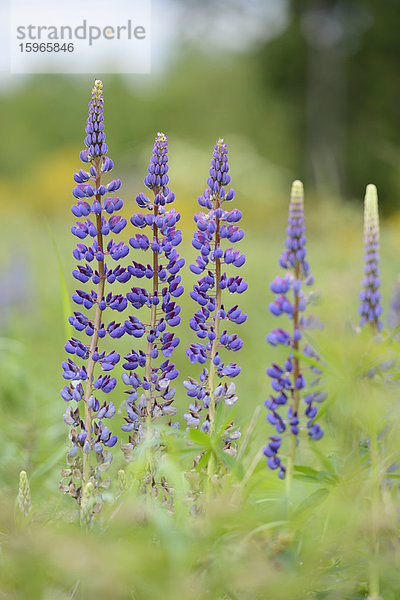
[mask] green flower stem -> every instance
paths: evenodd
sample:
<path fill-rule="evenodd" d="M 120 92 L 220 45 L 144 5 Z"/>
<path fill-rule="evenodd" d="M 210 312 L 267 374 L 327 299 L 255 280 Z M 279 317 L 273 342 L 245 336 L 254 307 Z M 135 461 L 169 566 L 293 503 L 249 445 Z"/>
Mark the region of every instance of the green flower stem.
<path fill-rule="evenodd" d="M 146 353 L 146 359 L 145 376 L 150 386 L 147 395 L 147 416 L 149 420 L 151 420 L 152 404 L 151 379 L 151 353 L 154 347 L 154 342 L 148 342 Z M 158 262 L 158 252 L 154 251 L 153 254 L 153 296 L 158 290 L 159 286 L 158 271 L 159 267 Z M 155 330 L 157 318 L 157 306 L 152 303 L 149 331 Z M 153 237 L 158 244 L 158 228 L 154 221 L 153 226 Z M 154 210 L 154 217 L 156 218 L 158 214 L 158 205 L 155 205 Z"/>
<path fill-rule="evenodd" d="M 89 352 L 86 384 L 84 401 L 85 405 L 85 429 L 87 436 L 87 440 L 91 445 L 91 427 L 92 417 L 91 410 L 88 404 L 89 398 L 91 397 L 93 388 L 93 376 L 95 364 L 93 360 L 93 355 L 98 344 L 98 333 L 100 328 L 102 311 L 100 309 L 99 304 L 104 295 L 105 283 L 104 261 L 98 261 L 98 268 L 100 279 L 98 285 L 96 310 L 93 328 L 94 330 L 90 346 Z M 85 490 L 89 480 L 90 474 L 90 454 L 83 453 L 82 490 Z M 98 246 L 104 256 L 101 214 L 96 216 L 97 240 Z M 97 158 L 94 164 L 97 174 L 95 181 L 96 190 L 100 187 L 101 181 L 101 159 Z M 96 194 L 96 200 L 101 204 L 101 198 L 100 194 Z"/>
<path fill-rule="evenodd" d="M 222 303 L 221 299 L 222 291 L 219 286 L 219 282 L 221 277 L 221 258 L 215 258 L 215 276 L 216 296 L 215 317 L 214 328 L 215 338 L 212 345 L 210 357 L 210 364 L 208 384 L 208 390 L 210 399 L 209 410 L 210 427 L 209 434 L 212 438 L 214 432 L 216 400 L 214 392 L 215 388 L 215 381 L 216 367 L 213 361 L 216 355 L 219 341 L 219 335 L 220 319 L 217 317 L 221 309 Z M 211 479 L 215 470 L 215 459 L 213 449 L 211 452 L 207 469 L 209 491 L 211 491 Z M 214 250 L 220 246 L 220 220 L 217 216 L 216 221 L 216 226 Z M 217 196 L 215 210 L 220 207 L 219 193 Z"/>
<path fill-rule="evenodd" d="M 378 450 L 377 434 L 374 430 L 370 437 L 370 458 L 372 487 L 371 494 L 371 538 L 372 556 L 369 565 L 369 600 L 378 600 L 380 596 L 379 557 L 379 539 L 377 523 L 377 519 L 379 511 L 380 497 L 379 455 Z"/>
<path fill-rule="evenodd" d="M 294 339 L 293 346 L 295 353 L 293 364 L 293 375 L 292 412 L 293 416 L 298 414 L 300 397 L 299 391 L 296 387 L 296 382 L 300 372 L 300 360 L 298 356 L 299 346 L 299 342 Z M 287 462 L 286 481 L 286 495 L 288 500 L 290 500 L 292 489 L 293 474 L 295 461 L 295 456 L 297 444 L 297 436 L 290 434 L 290 444 Z M 293 322 L 293 330 L 295 333 L 298 329 L 299 321 L 299 295 L 296 291 L 294 295 Z M 294 276 L 297 280 L 300 275 L 298 263 L 296 264 Z"/>

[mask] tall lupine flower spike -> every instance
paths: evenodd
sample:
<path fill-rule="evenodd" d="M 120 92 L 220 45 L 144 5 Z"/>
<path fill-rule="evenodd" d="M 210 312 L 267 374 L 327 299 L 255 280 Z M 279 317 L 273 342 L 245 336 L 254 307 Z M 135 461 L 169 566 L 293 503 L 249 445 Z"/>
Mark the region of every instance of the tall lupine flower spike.
<path fill-rule="evenodd" d="M 98 346 L 99 340 L 108 334 L 111 338 L 120 338 L 124 333 L 124 326 L 114 320 L 106 324 L 103 320 L 103 312 L 108 309 L 122 312 L 127 305 L 126 298 L 120 294 L 106 293 L 105 285 L 117 281 L 123 283 L 130 279 L 131 273 L 117 262 L 128 254 L 129 247 L 111 238 L 106 244 L 105 237 L 110 234 L 117 235 L 126 225 L 126 220 L 117 214 L 124 202 L 118 197 L 107 196 L 121 188 L 121 181 L 117 178 L 105 184 L 102 179 L 113 167 L 113 161 L 105 155 L 108 150 L 104 132 L 102 81 L 95 81 L 92 92 L 86 129 L 85 148 L 80 154 L 80 158 L 88 167 L 88 171 L 81 169 L 73 175 L 76 185 L 72 192 L 77 201 L 72 207 L 73 214 L 80 219 L 70 230 L 79 240 L 73 254 L 77 260 L 87 262 L 78 265 L 72 274 L 81 283 L 91 282 L 97 289 L 87 290 L 77 289 L 72 297 L 75 304 L 89 311 L 93 309 L 95 315 L 86 315 L 77 310 L 68 320 L 76 330 L 85 334 L 85 341 L 72 336 L 65 346 L 65 350 L 71 355 L 76 355 L 77 363 L 71 358 L 63 362 L 63 376 L 68 382 L 61 391 L 62 398 L 69 403 L 64 416 L 65 423 L 71 428 L 69 434 L 72 444 L 68 457 L 69 468 L 63 470 L 63 476 L 70 479 L 69 484 L 60 486 L 63 491 L 72 495 L 81 503 L 82 491 L 91 480 L 95 490 L 100 480 L 100 475 L 112 461 L 111 449 L 117 441 L 117 436 L 112 434 L 107 424 L 116 412 L 115 405 L 106 399 L 98 399 L 97 394 L 107 394 L 113 390 L 118 381 L 109 374 L 121 358 L 116 351 L 100 351 Z M 106 264 L 106 257 L 116 261 L 116 266 Z M 78 486 L 72 478 L 76 478 L 78 473 L 81 478 Z M 95 376 L 95 370 L 99 368 L 104 372 Z M 87 237 L 90 242 L 82 243 Z"/>
<path fill-rule="evenodd" d="M 383 328 L 383 323 L 380 318 L 382 314 L 381 297 L 379 289 L 380 285 L 379 272 L 379 225 L 378 204 L 377 189 L 375 185 L 369 184 L 366 189 L 364 208 L 364 245 L 365 249 L 364 262 L 364 277 L 362 283 L 362 290 L 359 295 L 359 299 L 361 303 L 359 307 L 360 321 L 360 328 L 368 324 L 374 333 L 380 332 Z"/>
<path fill-rule="evenodd" d="M 276 429 L 276 434 L 269 437 L 269 442 L 264 451 L 269 467 L 273 470 L 277 469 L 279 477 L 283 479 L 287 476 L 288 488 L 290 488 L 294 465 L 295 453 L 300 433 L 305 429 L 312 440 L 319 440 L 323 435 L 323 431 L 315 420 L 317 415 L 317 404 L 325 398 L 325 394 L 320 390 L 320 381 L 321 371 L 318 365 L 320 358 L 308 343 L 303 342 L 303 330 L 307 327 L 308 323 L 303 314 L 306 308 L 307 298 L 302 288 L 313 284 L 313 280 L 306 257 L 306 245 L 303 192 L 303 184 L 297 180 L 292 185 L 287 232 L 286 247 L 280 258 L 280 266 L 288 272 L 284 277 L 276 277 L 269 287 L 276 297 L 269 306 L 270 312 L 277 317 L 286 314 L 292 322 L 292 328 L 290 332 L 281 328 L 274 329 L 267 337 L 267 341 L 273 346 L 283 345 L 288 347 L 287 359 L 283 365 L 274 363 L 266 370 L 271 380 L 272 394 L 264 403 L 268 410 L 267 419 Z M 305 368 L 301 363 L 300 353 L 308 357 L 307 367 L 313 374 L 314 380 L 308 385 L 304 375 Z M 290 439 L 286 466 L 279 455 L 282 442 L 287 435 Z M 280 407 L 288 406 L 285 417 L 279 414 Z M 305 416 L 305 426 L 301 423 Z"/>
<path fill-rule="evenodd" d="M 216 407 L 220 401 L 231 407 L 237 400 L 235 382 L 223 383 L 223 379 L 236 377 L 240 372 L 240 368 L 236 363 L 224 364 L 220 355 L 221 348 L 236 352 L 242 348 L 243 343 L 236 333 L 228 333 L 228 323 L 242 324 L 247 317 L 236 304 L 230 308 L 225 308 L 222 299 L 223 291 L 233 294 L 242 294 L 247 288 L 247 283 L 238 275 L 227 274 L 224 270 L 225 266 L 241 267 L 245 262 L 245 255 L 232 247 L 222 248 L 224 240 L 233 245 L 244 237 L 244 232 L 237 224 L 243 215 L 236 209 L 230 210 L 222 207 L 236 195 L 233 189 L 227 187 L 230 182 L 227 145 L 222 139 L 218 139 L 214 148 L 208 180 L 208 187 L 198 199 L 199 204 L 203 210 L 195 215 L 197 230 L 194 234 L 192 245 L 200 252 L 194 264 L 190 266 L 192 272 L 201 276 L 190 295 L 199 305 L 199 309 L 190 320 L 190 326 L 204 342 L 193 343 L 186 352 L 192 365 L 197 362 L 204 366 L 198 381 L 191 377 L 184 383 L 188 396 L 194 400 L 189 406 L 189 411 L 184 416 L 189 427 L 200 428 L 204 432 L 213 433 Z M 230 444 L 240 436 L 240 432 L 231 426 L 226 433 L 225 450 L 233 454 L 235 450 Z"/>
<path fill-rule="evenodd" d="M 147 318 L 142 319 L 132 314 L 125 322 L 125 331 L 135 339 L 146 337 L 147 343 L 146 351 L 133 349 L 125 358 L 123 380 L 129 387 L 127 394 L 125 423 L 122 427 L 123 431 L 129 432 L 129 443 L 122 447 L 127 456 L 140 439 L 143 432 L 142 425 L 147 421 L 151 421 L 162 416 L 172 417 L 178 411 L 172 405 L 176 391 L 170 384 L 179 375 L 174 364 L 169 359 L 180 341 L 171 330 L 180 323 L 180 307 L 175 301 L 184 291 L 179 273 L 185 262 L 179 255 L 176 248 L 182 240 L 181 230 L 175 228 L 181 216 L 173 207 L 167 210 L 166 206 L 174 201 L 175 195 L 168 189 L 168 153 L 167 136 L 159 132 L 156 137 L 148 171 L 144 183 L 153 193 L 154 197 L 150 200 L 144 193 L 140 193 L 135 200 L 144 213 L 140 212 L 131 217 L 131 223 L 138 229 L 149 229 L 151 234 L 137 233 L 128 241 L 133 249 L 151 253 L 150 265 L 134 261 L 127 268 L 134 278 L 151 280 L 150 290 L 140 287 L 133 287 L 127 295 L 127 300 L 136 309 L 147 307 Z M 139 368 L 143 370 L 142 374 L 136 370 Z"/>

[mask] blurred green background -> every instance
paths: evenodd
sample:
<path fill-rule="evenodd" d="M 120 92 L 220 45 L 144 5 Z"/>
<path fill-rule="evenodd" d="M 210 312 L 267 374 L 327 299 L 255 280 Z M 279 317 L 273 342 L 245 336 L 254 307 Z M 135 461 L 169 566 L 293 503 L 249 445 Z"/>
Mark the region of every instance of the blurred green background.
<path fill-rule="evenodd" d="M 355 342 L 350 325 L 357 322 L 357 299 L 362 273 L 362 202 L 366 184 L 377 184 L 382 218 L 382 289 L 385 320 L 398 271 L 400 221 L 399 194 L 400 49 L 398 0 L 201 0 L 153 0 L 153 66 L 151 75 L 125 76 L 103 75 L 101 71 L 79 76 L 19 76 L 0 73 L 0 136 L 0 379 L 1 435 L 0 488 L 6 506 L 0 530 L 8 532 L 20 468 L 28 471 L 36 507 L 47 501 L 45 521 L 61 509 L 70 520 L 71 502 L 56 491 L 67 448 L 67 430 L 61 417 L 66 407 L 58 392 L 62 386 L 61 367 L 67 334 L 62 295 L 63 276 L 70 294 L 74 288 L 72 250 L 77 240 L 70 234 L 73 173 L 79 169 L 90 90 L 95 77 L 104 81 L 106 137 L 115 166 L 113 176 L 121 178 L 126 218 L 136 211 L 135 195 L 144 189 L 143 181 L 157 130 L 169 135 L 170 187 L 175 192 L 184 238 L 180 250 L 187 262 L 183 277 L 187 292 L 182 299 L 182 325 L 176 330 L 183 341 L 173 356 L 183 377 L 198 371 L 188 364 L 184 349 L 196 338 L 186 324 L 196 305 L 188 297 L 194 278 L 187 267 L 196 255 L 191 243 L 198 195 L 205 189 L 212 147 L 219 136 L 228 142 L 235 205 L 242 211 L 246 238 L 239 244 L 247 254 L 247 264 L 240 270 L 250 287 L 240 299 L 249 321 L 240 328 L 246 347 L 234 357 L 242 367 L 236 419 L 244 428 L 258 406 L 262 407 L 250 447 L 254 455 L 272 429 L 265 424 L 263 402 L 270 389 L 264 369 L 277 355 L 265 342 L 265 334 L 279 323 L 268 314 L 269 282 L 279 272 L 278 261 L 284 242 L 290 185 L 294 178 L 305 181 L 308 254 L 316 282 L 314 312 L 325 324 L 324 331 L 315 331 L 317 347 L 333 366 L 327 381 L 331 409 L 326 424 L 328 433 L 318 446 L 324 454 L 350 454 L 355 463 L 345 463 L 343 491 L 331 497 L 333 519 L 323 555 L 314 546 L 312 529 L 306 542 L 309 571 L 300 569 L 296 552 L 285 559 L 294 572 L 292 581 L 278 576 L 273 559 L 266 570 L 259 540 L 227 556 L 223 552 L 235 527 L 243 538 L 265 518 L 264 489 L 278 497 L 282 487 L 261 462 L 251 491 L 258 500 L 237 520 L 234 509 L 228 515 L 223 497 L 210 518 L 214 528 L 195 532 L 204 542 L 204 563 L 215 552 L 218 559 L 210 580 L 192 580 L 192 571 L 198 567 L 198 547 L 182 523 L 173 536 L 161 512 L 145 530 L 136 505 L 108 533 L 114 563 L 101 577 L 90 582 L 97 597 L 128 597 L 118 590 L 118 580 L 132 577 L 145 587 L 137 598 L 158 597 L 161 584 L 146 570 L 153 559 L 166 584 L 165 598 L 176 597 L 174 565 L 180 564 L 187 598 L 224 598 L 226 581 L 236 577 L 239 588 L 263 595 L 265 581 L 272 577 L 273 598 L 297 598 L 297 586 L 328 562 L 340 536 L 346 531 L 350 569 L 345 576 L 349 590 L 360 581 L 359 568 L 365 558 L 352 546 L 362 540 L 364 521 L 364 489 L 357 478 L 358 459 L 351 454 L 355 438 L 352 420 L 364 398 L 358 384 L 357 358 L 365 345 L 364 337 Z M 62 582 L 84 577 L 82 564 L 101 573 L 106 556 L 87 539 L 76 555 L 75 530 L 45 530 L 27 544 L 24 536 L 16 541 L 6 565 L 7 591 L 19 586 L 13 598 L 72 598 L 75 594 L 63 595 L 46 580 L 46 569 Z M 176 399 L 181 425 L 188 400 L 180 389 Z M 125 336 L 117 344 L 121 354 L 130 350 L 132 339 Z M 335 599 L 366 597 L 331 593 L 311 597 Z M 379 404 L 390 399 L 383 392 L 369 413 L 373 422 Z M 140 556 L 132 576 L 127 554 Z M 348 507 L 354 500 L 358 518 L 350 523 Z M 220 581 L 219 560 L 225 561 L 225 572 Z M 246 569 L 250 563 L 253 588 L 249 586 Z M 122 235 L 126 241 L 133 234 L 129 225 Z M 388 578 L 397 578 L 388 559 Z M 162 540 L 155 553 L 152 535 Z M 392 594 L 384 597 L 398 599 L 399 585 Z M 248 561 L 237 570 L 246 551 Z M 272 510 L 267 518 L 282 518 Z M 59 547 L 53 561 L 52 545 Z"/>
<path fill-rule="evenodd" d="M 66 430 L 61 419 L 64 406 L 58 394 L 66 333 L 59 269 L 60 265 L 69 291 L 74 290 L 72 250 L 76 241 L 71 234 L 72 173 L 79 169 L 90 90 L 94 77 L 104 79 L 106 136 L 115 166 L 113 175 L 121 178 L 126 217 L 136 211 L 135 195 L 142 190 L 155 133 L 160 129 L 169 135 L 170 186 L 176 193 L 184 239 L 181 250 L 188 264 L 196 255 L 190 243 L 198 197 L 205 187 L 212 148 L 218 136 L 228 142 L 233 187 L 236 191 L 235 205 L 243 211 L 246 237 L 241 245 L 249 257 L 243 271 L 250 288 L 240 301 L 250 317 L 241 331 L 247 348 L 236 357 L 244 369 L 238 383 L 241 394 L 239 414 L 248 415 L 263 401 L 267 388 L 264 368 L 272 357 L 264 336 L 274 323 L 267 311 L 269 282 L 277 273 L 277 263 L 284 241 L 285 224 L 291 180 L 299 178 L 305 181 L 309 255 L 319 292 L 315 313 L 325 322 L 326 337 L 357 320 L 357 297 L 362 265 L 362 201 L 366 183 L 376 183 L 384 218 L 382 245 L 384 306 L 386 310 L 398 269 L 400 213 L 397 204 L 400 182 L 397 171 L 398 148 L 400 39 L 398 35 L 398 3 L 390 0 L 315 1 L 237 0 L 230 2 L 175 0 L 161 3 L 153 0 L 153 67 L 151 75 L 124 76 L 102 75 L 101 71 L 85 76 L 19 76 L 2 73 L 0 99 L 2 121 L 0 151 L 0 186 L 2 230 L 0 241 L 0 334 L 4 337 L 0 350 L 0 397 L 8 425 L 4 431 L 6 457 L 0 468 L 0 481 L 14 487 L 17 469 L 32 470 L 48 458 L 51 472 L 47 485 L 54 489 L 54 474 L 62 460 Z M 194 305 L 187 295 L 194 280 L 187 267 L 184 272 L 187 294 L 183 302 L 181 343 L 175 358 L 184 376 L 192 372 L 183 350 L 195 338 L 186 326 Z M 181 415 L 188 401 L 182 392 L 177 399 Z M 132 342 L 125 336 L 121 342 L 121 355 Z M 260 444 L 265 434 L 263 422 L 260 426 Z M 127 240 L 132 233 L 129 226 L 123 235 Z"/>

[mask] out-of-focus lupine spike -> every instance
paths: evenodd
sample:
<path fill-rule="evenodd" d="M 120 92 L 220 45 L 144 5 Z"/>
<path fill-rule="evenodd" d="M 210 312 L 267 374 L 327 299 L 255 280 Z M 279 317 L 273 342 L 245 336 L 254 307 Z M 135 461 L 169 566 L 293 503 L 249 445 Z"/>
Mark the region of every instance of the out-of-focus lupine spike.
<path fill-rule="evenodd" d="M 241 267 L 245 262 L 245 255 L 231 247 L 223 248 L 224 241 L 234 244 L 243 238 L 245 232 L 237 225 L 242 215 L 238 209 L 229 210 L 223 205 L 233 199 L 235 194 L 233 189 L 227 187 L 230 182 L 227 145 L 222 139 L 218 139 L 214 148 L 208 180 L 208 187 L 198 199 L 199 205 L 204 209 L 193 217 L 198 227 L 191 244 L 200 252 L 194 264 L 190 266 L 192 272 L 201 276 L 190 295 L 199 305 L 199 309 L 190 320 L 190 326 L 196 333 L 197 337 L 205 341 L 192 344 L 186 352 L 192 365 L 197 362 L 205 366 L 198 380 L 191 377 L 184 383 L 188 396 L 193 399 L 188 412 L 184 416 L 189 427 L 199 428 L 204 432 L 213 432 L 216 405 L 222 401 L 229 407 L 237 402 L 235 382 L 223 383 L 222 379 L 236 377 L 240 372 L 240 367 L 235 363 L 224 364 L 220 355 L 222 349 L 236 352 L 242 348 L 244 342 L 234 333 L 228 333 L 229 323 L 242 324 L 248 316 L 241 311 L 237 304 L 228 309 L 223 305 L 223 293 L 242 294 L 247 288 L 247 284 L 239 275 L 230 275 L 223 271 L 225 266 Z M 225 440 L 225 450 L 233 454 L 235 450 L 232 442 L 240 437 L 240 431 L 230 428 Z"/>
<path fill-rule="evenodd" d="M 86 128 L 85 149 L 80 154 L 81 160 L 87 164 L 87 171 L 81 169 L 74 174 L 75 187 L 72 192 L 76 200 L 71 212 L 80 219 L 70 230 L 79 240 L 72 254 L 76 260 L 83 261 L 72 273 L 75 279 L 82 284 L 90 282 L 97 288 L 89 290 L 77 289 L 72 298 L 79 309 L 93 310 L 94 314 L 85 314 L 77 309 L 68 320 L 74 328 L 85 335 L 84 341 L 74 336 L 64 345 L 67 353 L 75 356 L 63 362 L 63 377 L 68 381 L 61 391 L 61 396 L 68 404 L 63 420 L 70 428 L 69 436 L 73 444 L 68 454 L 68 462 L 74 469 L 64 469 L 63 474 L 70 479 L 68 484 L 60 486 L 61 490 L 72 495 L 81 503 L 82 491 L 91 479 L 95 487 L 100 480 L 100 473 L 111 464 L 112 456 L 110 449 L 117 443 L 117 436 L 112 434 L 107 424 L 117 411 L 113 402 L 97 398 L 98 394 L 107 394 L 113 390 L 117 382 L 110 374 L 121 357 L 116 351 L 101 351 L 98 346 L 99 340 L 107 335 L 114 339 L 121 337 L 125 331 L 123 324 L 112 319 L 107 325 L 103 320 L 104 312 L 112 309 L 120 313 L 127 307 L 126 298 L 120 294 L 105 291 L 106 284 L 117 282 L 123 283 L 130 279 L 131 273 L 118 262 L 130 252 L 128 246 L 111 238 L 107 243 L 104 239 L 111 234 L 115 236 L 126 226 L 126 219 L 117 214 L 123 205 L 122 199 L 113 195 L 122 185 L 118 178 L 105 183 L 102 178 L 113 168 L 113 161 L 105 155 L 108 149 L 105 139 L 104 127 L 102 82 L 97 80 L 93 87 Z M 72 472 L 75 477 L 80 473 L 80 485 L 71 478 Z M 103 373 L 94 376 L 99 367 Z M 115 265 L 107 263 L 108 259 L 115 261 Z"/>
<path fill-rule="evenodd" d="M 179 272 L 185 262 L 179 255 L 176 249 L 182 239 L 181 231 L 175 227 L 181 216 L 173 207 L 166 211 L 166 206 L 174 201 L 175 195 L 168 189 L 168 145 L 167 136 L 159 132 L 156 137 L 148 171 L 144 183 L 155 195 L 151 201 L 144 193 L 140 193 L 135 200 L 144 213 L 140 212 L 131 217 L 132 225 L 141 230 L 150 229 L 150 236 L 139 232 L 130 239 L 130 244 L 134 250 L 149 251 L 151 255 L 150 264 L 144 264 L 134 261 L 128 267 L 128 271 L 134 278 L 151 280 L 150 291 L 143 287 L 133 287 L 126 296 L 129 303 L 136 309 L 147 307 L 148 317 L 141 320 L 136 315 L 129 316 L 124 325 L 126 333 L 136 339 L 146 336 L 147 342 L 146 351 L 133 349 L 125 358 L 123 380 L 129 388 L 127 392 L 125 424 L 121 426 L 124 431 L 129 432 L 129 442 L 122 447 L 127 457 L 139 441 L 143 433 L 142 424 L 163 416 L 170 417 L 175 415 L 177 411 L 172 405 L 176 393 L 171 382 L 179 375 L 175 365 L 169 359 L 180 341 L 170 329 L 176 327 L 180 322 L 180 307 L 175 300 L 184 293 Z M 138 373 L 137 368 L 143 369 L 143 374 Z M 161 362 L 155 363 L 162 356 Z"/>
<path fill-rule="evenodd" d="M 400 326 L 400 277 L 397 277 L 393 285 L 392 294 L 389 308 L 387 316 L 387 324 L 389 328 L 394 329 Z"/>
<path fill-rule="evenodd" d="M 303 342 L 303 330 L 307 328 L 308 320 L 303 316 L 308 301 L 302 287 L 312 285 L 313 279 L 306 257 L 306 245 L 304 211 L 304 197 L 303 186 L 300 181 L 295 181 L 292 185 L 287 232 L 286 247 L 280 258 L 280 266 L 289 272 L 283 277 L 276 277 L 269 287 L 276 296 L 274 301 L 269 306 L 270 312 L 277 317 L 286 314 L 292 322 L 291 332 L 281 328 L 274 329 L 267 337 L 267 341 L 273 346 L 283 345 L 288 347 L 287 357 L 283 365 L 273 363 L 266 371 L 270 378 L 273 392 L 264 404 L 268 410 L 267 419 L 276 429 L 276 434 L 270 436 L 268 445 L 264 447 L 264 453 L 267 458 L 268 466 L 273 470 L 277 469 L 279 477 L 283 479 L 287 476 L 289 487 L 292 478 L 296 448 L 300 434 L 304 429 L 312 440 L 318 440 L 323 436 L 323 432 L 316 420 L 317 414 L 317 404 L 326 397 L 320 388 L 321 370 L 318 364 L 320 358 L 310 345 Z M 285 465 L 279 454 L 282 442 L 285 437 L 290 437 L 288 458 Z M 301 362 L 300 353 L 311 358 L 314 364 L 304 366 Z M 308 384 L 305 377 L 305 369 L 312 373 L 313 381 Z M 279 410 L 287 405 L 286 416 L 279 415 Z"/>
<path fill-rule="evenodd" d="M 365 250 L 364 261 L 364 277 L 362 281 L 362 290 L 359 295 L 360 304 L 359 308 L 360 320 L 360 328 L 368 324 L 374 333 L 380 332 L 383 328 L 383 323 L 381 319 L 382 311 L 380 288 L 379 269 L 379 225 L 378 202 L 377 189 L 375 185 L 369 184 L 366 189 L 364 208 L 364 246 Z"/>

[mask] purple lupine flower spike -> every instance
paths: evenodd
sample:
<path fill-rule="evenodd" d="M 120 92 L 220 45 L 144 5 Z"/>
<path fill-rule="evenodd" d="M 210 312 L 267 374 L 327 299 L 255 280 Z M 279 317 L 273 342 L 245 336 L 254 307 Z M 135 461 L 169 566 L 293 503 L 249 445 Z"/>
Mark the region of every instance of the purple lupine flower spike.
<path fill-rule="evenodd" d="M 400 323 L 400 277 L 397 277 L 393 285 L 392 294 L 389 308 L 387 318 L 387 324 L 390 329 L 394 329 L 399 327 Z"/>
<path fill-rule="evenodd" d="M 135 339 L 146 336 L 147 342 L 146 352 L 133 349 L 125 358 L 123 380 L 129 387 L 127 394 L 125 423 L 122 427 L 123 431 L 129 432 L 129 443 L 124 446 L 124 452 L 128 453 L 140 440 L 142 423 L 163 416 L 171 417 L 178 411 L 172 405 L 176 393 L 171 382 L 179 375 L 174 363 L 169 360 L 180 340 L 171 330 L 180 323 L 180 307 L 175 301 L 184 291 L 179 273 L 185 262 L 179 255 L 176 248 L 182 240 L 181 231 L 175 227 L 181 216 L 173 207 L 167 210 L 166 206 L 174 201 L 175 195 L 168 189 L 168 153 L 167 136 L 159 132 L 156 137 L 152 155 L 144 183 L 155 194 L 151 201 L 143 192 L 137 196 L 136 201 L 142 211 L 131 217 L 131 223 L 140 230 L 150 230 L 149 234 L 137 233 L 128 241 L 134 250 L 151 253 L 151 264 L 143 264 L 134 260 L 128 267 L 129 272 L 134 278 L 151 281 L 149 290 L 144 287 L 133 287 L 126 297 L 130 304 L 136 309 L 146 306 L 148 318 L 142 319 L 132 314 L 125 322 L 125 331 Z M 143 370 L 142 374 L 136 370 L 139 368 Z"/>
<path fill-rule="evenodd" d="M 281 328 L 274 329 L 267 337 L 267 341 L 273 346 L 283 345 L 288 347 L 287 357 L 284 364 L 273 363 L 266 371 L 271 380 L 272 394 L 264 403 L 268 410 L 267 419 L 276 429 L 276 434 L 270 436 L 268 445 L 263 449 L 269 466 L 273 470 L 277 469 L 279 477 L 283 479 L 287 476 L 291 481 L 293 471 L 295 451 L 301 431 L 305 429 L 312 440 L 319 440 L 324 434 L 317 422 L 317 404 L 323 400 L 325 395 L 320 389 L 321 370 L 318 365 L 320 358 L 310 345 L 303 343 L 303 330 L 307 328 L 308 321 L 303 315 L 308 302 L 302 286 L 309 286 L 314 282 L 306 257 L 306 244 L 304 215 L 303 186 L 300 181 L 295 181 L 292 186 L 287 232 L 286 247 L 280 258 L 280 266 L 288 272 L 282 277 L 276 277 L 269 287 L 275 295 L 275 299 L 269 306 L 270 312 L 277 317 L 286 314 L 292 322 L 292 328 L 290 332 Z M 307 368 L 313 373 L 313 381 L 308 385 L 305 378 L 305 370 L 298 355 L 300 351 L 314 362 Z M 287 435 L 290 439 L 290 447 L 286 466 L 279 455 L 282 442 Z M 280 414 L 281 407 L 287 407 L 285 415 Z M 304 427 L 301 421 L 305 418 L 306 423 Z"/>
<path fill-rule="evenodd" d="M 103 471 L 112 460 L 110 449 L 117 443 L 117 437 L 110 431 L 109 424 L 116 411 L 115 405 L 106 398 L 99 398 L 102 393 L 108 395 L 114 388 L 117 380 L 109 374 L 120 360 L 120 356 L 115 350 L 107 351 L 98 349 L 99 340 L 107 335 L 115 339 L 120 337 L 126 332 L 122 324 L 113 320 L 107 324 L 103 321 L 103 312 L 109 309 L 121 313 L 127 305 L 126 298 L 118 293 L 106 293 L 105 286 L 116 281 L 123 283 L 132 275 L 117 262 L 128 254 L 129 248 L 122 242 L 115 241 L 113 236 L 106 244 L 105 236 L 118 234 L 126 225 L 126 220 L 117 214 L 123 205 L 122 199 L 107 194 L 114 194 L 121 186 L 121 181 L 117 178 L 108 183 L 103 182 L 103 175 L 113 168 L 113 161 L 105 155 L 107 151 L 104 132 L 102 82 L 98 80 L 94 83 L 87 122 L 85 144 L 88 148 L 80 153 L 81 160 L 88 165 L 88 171 L 80 169 L 74 176 L 76 187 L 72 190 L 77 202 L 72 206 L 72 213 L 80 219 L 70 230 L 79 240 L 73 254 L 75 260 L 82 261 L 72 273 L 79 283 L 92 283 L 97 289 L 77 289 L 72 297 L 79 309 L 68 319 L 72 326 L 86 338 L 82 340 L 74 336 L 65 344 L 65 350 L 75 357 L 63 362 L 63 377 L 68 381 L 61 391 L 62 398 L 69 403 L 63 419 L 70 428 L 70 438 L 73 444 L 68 454 L 69 463 L 74 465 L 74 473 L 81 473 L 81 484 L 78 488 L 73 482 L 61 487 L 76 498 L 81 504 L 82 492 L 90 479 L 95 486 L 99 477 L 99 470 L 94 468 L 91 456 L 95 454 L 97 463 L 104 463 Z M 86 315 L 80 310 L 95 311 Z M 117 263 L 107 265 L 108 258 Z M 95 375 L 100 367 L 102 373 Z"/>
<path fill-rule="evenodd" d="M 362 282 L 362 290 L 359 295 L 360 304 L 359 308 L 360 320 L 360 328 L 368 324 L 375 333 L 380 332 L 383 328 L 383 323 L 381 319 L 382 314 L 381 295 L 379 289 L 380 285 L 379 272 L 379 220 L 377 190 L 375 185 L 369 184 L 366 189 L 364 208 L 364 244 L 365 248 L 364 265 L 364 278 Z"/>
<path fill-rule="evenodd" d="M 244 264 L 246 256 L 232 246 L 227 248 L 222 247 L 225 241 L 229 247 L 243 238 L 244 232 L 237 224 L 242 216 L 239 210 L 225 208 L 224 204 L 234 198 L 234 190 L 227 187 L 230 182 L 227 145 L 222 139 L 218 139 L 214 148 L 209 177 L 207 181 L 208 187 L 198 199 L 199 203 L 203 210 L 194 216 L 197 227 L 192 244 L 199 252 L 197 259 L 190 267 L 192 272 L 201 276 L 190 295 L 199 305 L 199 309 L 190 320 L 190 326 L 202 342 L 193 343 L 186 352 L 192 365 L 197 362 L 204 366 L 198 381 L 191 377 L 184 383 L 188 396 L 194 400 L 189 406 L 189 411 L 184 416 L 188 426 L 212 433 L 214 424 L 216 406 L 222 400 L 228 407 L 236 403 L 237 399 L 234 382 L 222 383 L 223 378 L 232 378 L 240 374 L 240 367 L 235 363 L 225 364 L 222 360 L 221 349 L 239 351 L 243 345 L 242 340 L 234 333 L 229 333 L 225 323 L 231 322 L 241 325 L 247 317 L 236 304 L 229 309 L 225 307 L 222 301 L 223 293 L 242 294 L 247 288 L 247 283 L 238 275 L 227 274 L 224 270 L 225 266 L 238 268 Z M 225 449 L 233 453 L 232 441 L 240 436 L 239 430 L 230 433 L 225 440 Z"/>

